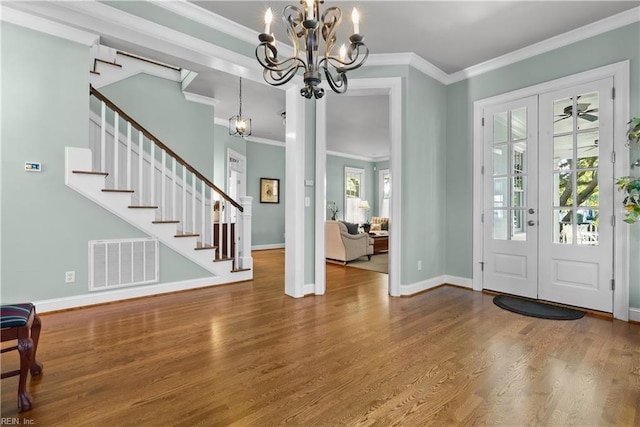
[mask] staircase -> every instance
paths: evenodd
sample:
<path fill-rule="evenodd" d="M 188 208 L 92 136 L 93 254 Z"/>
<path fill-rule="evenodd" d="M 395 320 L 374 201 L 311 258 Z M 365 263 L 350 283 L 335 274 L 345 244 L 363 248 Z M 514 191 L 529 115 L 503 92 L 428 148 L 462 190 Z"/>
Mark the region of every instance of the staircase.
<path fill-rule="evenodd" d="M 251 252 L 251 197 L 242 197 L 239 203 L 233 200 L 96 89 L 91 87 L 91 101 L 94 111 L 90 112 L 90 148 L 67 147 L 65 181 L 68 186 L 210 272 L 215 277 L 214 284 L 251 280 L 253 276 Z"/>

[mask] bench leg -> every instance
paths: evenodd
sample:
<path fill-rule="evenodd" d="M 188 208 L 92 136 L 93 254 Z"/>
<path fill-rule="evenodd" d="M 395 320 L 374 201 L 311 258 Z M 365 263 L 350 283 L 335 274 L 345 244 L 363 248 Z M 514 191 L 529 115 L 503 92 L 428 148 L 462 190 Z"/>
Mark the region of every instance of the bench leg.
<path fill-rule="evenodd" d="M 20 356 L 20 368 L 18 392 L 18 408 L 19 412 L 22 412 L 30 410 L 32 405 L 32 400 L 26 389 L 26 383 L 30 367 L 32 362 L 33 350 L 33 341 L 30 336 L 19 338 L 18 345 L 18 349 Z"/>

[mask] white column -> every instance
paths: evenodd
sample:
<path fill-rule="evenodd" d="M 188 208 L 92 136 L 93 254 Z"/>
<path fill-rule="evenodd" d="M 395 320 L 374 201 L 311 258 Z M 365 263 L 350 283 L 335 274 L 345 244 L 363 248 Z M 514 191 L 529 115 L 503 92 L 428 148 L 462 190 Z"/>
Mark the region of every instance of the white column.
<path fill-rule="evenodd" d="M 304 296 L 306 253 L 305 255 L 304 196 L 305 136 L 305 99 L 300 96 L 300 86 L 294 85 L 286 91 L 286 109 L 287 113 L 286 128 L 286 142 L 285 151 L 286 169 L 285 192 L 286 196 L 285 207 L 285 293 L 290 296 L 299 298 Z"/>
<path fill-rule="evenodd" d="M 239 234 L 240 240 L 238 244 L 239 248 L 237 249 L 238 255 L 238 267 L 244 269 L 252 269 L 253 267 L 252 252 L 251 254 L 252 242 L 251 236 L 252 230 L 252 197 L 248 196 L 240 196 L 240 202 L 244 211 L 239 213 L 240 220 L 238 225 L 240 229 L 235 231 Z"/>

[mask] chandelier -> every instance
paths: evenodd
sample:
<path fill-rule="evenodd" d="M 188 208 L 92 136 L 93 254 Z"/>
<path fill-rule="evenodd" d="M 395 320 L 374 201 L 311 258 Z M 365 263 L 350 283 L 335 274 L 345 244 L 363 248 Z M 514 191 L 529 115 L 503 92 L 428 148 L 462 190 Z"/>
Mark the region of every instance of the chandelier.
<path fill-rule="evenodd" d="M 245 137 L 251 135 L 251 119 L 242 116 L 242 79 L 240 76 L 239 85 L 239 111 L 238 115 L 232 116 L 229 120 L 229 134 L 234 136 L 241 137 Z"/>
<path fill-rule="evenodd" d="M 347 79 L 346 72 L 359 68 L 367 59 L 369 50 L 363 42 L 364 37 L 359 31 L 359 12 L 354 8 L 352 13 L 353 33 L 349 38 L 350 43 L 348 48 L 343 44 L 339 49 L 337 55 L 333 52 L 337 39 L 336 33 L 342 21 L 342 10 L 337 7 L 330 7 L 320 16 L 319 4 L 324 4 L 324 0 L 300 0 L 300 4 L 305 6 L 301 9 L 292 5 L 286 6 L 283 11 L 283 19 L 294 49 L 293 57 L 279 59 L 275 38 L 271 31 L 273 16 L 271 9 L 265 12 L 265 31 L 259 35 L 260 44 L 256 47 L 256 56 L 260 64 L 264 67 L 263 76 L 266 82 L 275 86 L 283 85 L 290 81 L 300 68 L 304 69 L 304 81 L 305 85 L 300 94 L 309 100 L 312 96 L 317 99 L 324 96 L 324 89 L 319 86 L 322 79 L 321 72 L 323 72 L 331 89 L 337 93 L 344 93 L 347 89 Z M 324 55 L 319 58 L 319 33 L 324 41 Z M 304 53 L 300 48 L 300 42 L 304 40 Z"/>

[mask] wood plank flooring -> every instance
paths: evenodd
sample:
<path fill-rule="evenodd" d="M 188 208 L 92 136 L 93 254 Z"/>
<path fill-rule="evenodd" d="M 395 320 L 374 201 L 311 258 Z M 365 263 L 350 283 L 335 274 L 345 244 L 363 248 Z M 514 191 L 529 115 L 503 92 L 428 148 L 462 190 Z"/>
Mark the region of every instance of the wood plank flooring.
<path fill-rule="evenodd" d="M 255 280 L 247 282 L 44 315 L 38 359 L 45 365 L 42 376 L 28 381 L 35 409 L 18 415 L 16 405 L 17 377 L 1 380 L 1 416 L 40 426 L 306 426 L 361 425 L 387 426 L 528 425 L 555 426 L 640 426 L 640 326 L 591 316 L 575 321 L 553 321 L 520 316 L 494 306 L 490 295 L 448 286 L 407 298 L 388 298 L 385 274 L 336 265 L 327 265 L 327 295 L 294 299 L 283 295 L 283 251 L 255 251 Z M 2 371 L 18 365 L 14 352 L 2 356 Z"/>

